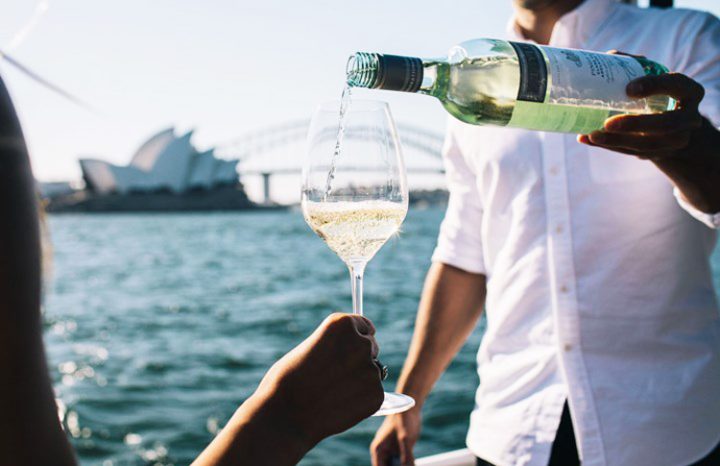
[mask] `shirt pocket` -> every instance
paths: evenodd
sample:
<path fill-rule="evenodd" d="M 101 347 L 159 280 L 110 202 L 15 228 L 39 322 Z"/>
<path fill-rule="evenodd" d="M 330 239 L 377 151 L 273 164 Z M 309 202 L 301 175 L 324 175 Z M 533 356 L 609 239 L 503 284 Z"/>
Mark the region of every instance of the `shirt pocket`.
<path fill-rule="evenodd" d="M 589 158 L 589 170 L 592 181 L 599 184 L 605 184 L 631 182 L 657 177 L 660 173 L 658 168 L 650 161 L 640 159 L 634 156 L 599 148 L 591 147 L 588 152 Z"/>

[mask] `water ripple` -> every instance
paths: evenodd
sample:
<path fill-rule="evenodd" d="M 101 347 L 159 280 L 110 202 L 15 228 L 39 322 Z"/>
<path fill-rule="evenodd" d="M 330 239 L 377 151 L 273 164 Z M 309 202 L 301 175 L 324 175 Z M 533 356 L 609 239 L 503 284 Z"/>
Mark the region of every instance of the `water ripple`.
<path fill-rule="evenodd" d="M 300 212 L 273 213 L 57 216 L 50 219 L 55 252 L 54 267 L 55 282 L 50 286 L 44 311 L 44 328 L 60 415 L 84 465 L 112 466 L 187 465 L 221 428 L 240 402 L 250 395 L 272 363 L 309 334 L 332 310 L 350 310 L 348 270 L 305 225 Z M 391 241 L 369 265 L 366 274 L 366 314 L 376 322 L 383 361 L 391 367 L 386 389 L 393 387 L 409 343 L 417 303 L 442 214 L 441 210 L 412 211 L 399 238 Z M 462 447 L 477 380 L 474 367 L 481 327 L 471 338 L 426 403 L 424 432 L 416 453 L 422 455 Z M 371 418 L 343 434 L 322 442 L 301 464 L 305 466 L 368 465 L 367 447 L 381 419 Z"/>

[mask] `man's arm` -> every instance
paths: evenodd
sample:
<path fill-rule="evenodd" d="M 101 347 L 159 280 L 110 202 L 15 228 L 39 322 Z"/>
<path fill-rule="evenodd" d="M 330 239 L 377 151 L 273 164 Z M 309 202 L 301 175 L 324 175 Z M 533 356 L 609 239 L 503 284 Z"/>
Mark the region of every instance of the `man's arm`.
<path fill-rule="evenodd" d="M 33 178 L 23 136 L 8 93 L 0 80 L 0 216 L 2 220 L 0 228 L 0 375 L 0 465 L 27 466 L 74 465 L 75 461 L 68 441 L 61 428 L 46 364 L 42 341 L 40 305 L 40 251 L 38 217 Z"/>
<path fill-rule="evenodd" d="M 416 320 L 415 328 L 408 355 L 396 388 L 401 392 L 413 397 L 420 408 L 436 382 L 461 348 L 475 327 L 483 309 L 486 291 L 485 276 L 467 272 L 446 264 L 433 264 L 427 276 Z"/>
<path fill-rule="evenodd" d="M 484 305 L 486 290 L 485 275 L 467 272 L 445 264 L 435 263 L 431 267 L 427 276 L 419 308 L 410 349 L 397 385 L 398 392 L 407 394 L 416 400 L 416 406 L 408 412 L 388 417 L 377 433 L 371 446 L 372 466 L 390 466 L 392 457 L 399 456 L 402 465 L 414 465 L 413 447 L 419 437 L 421 422 L 421 409 L 428 394 L 475 327 Z"/>

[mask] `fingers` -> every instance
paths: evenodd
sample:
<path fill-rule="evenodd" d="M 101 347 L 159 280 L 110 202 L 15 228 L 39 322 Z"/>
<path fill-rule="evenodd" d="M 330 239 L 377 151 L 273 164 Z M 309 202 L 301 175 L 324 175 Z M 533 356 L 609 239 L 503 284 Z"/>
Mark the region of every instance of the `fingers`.
<path fill-rule="evenodd" d="M 641 98 L 653 95 L 667 95 L 679 101 L 681 108 L 689 108 L 696 109 L 703 98 L 705 92 L 703 86 L 692 79 L 684 75 L 677 73 L 668 73 L 657 76 L 645 76 L 632 81 L 628 85 L 626 91 L 629 96 L 635 98 Z"/>
<path fill-rule="evenodd" d="M 688 132 L 681 132 L 662 134 L 654 134 L 650 136 L 642 134 L 628 133 L 611 133 L 598 131 L 590 134 L 589 137 L 591 143 L 601 145 L 608 148 L 621 148 L 634 150 L 640 153 L 674 150 L 682 149 L 688 145 L 690 136 Z"/>
<path fill-rule="evenodd" d="M 663 113 L 635 115 L 621 115 L 610 118 L 604 124 L 604 131 L 596 131 L 589 135 L 578 136 L 578 142 L 640 157 L 654 160 L 680 154 L 688 148 L 693 134 L 703 126 L 704 120 L 698 111 L 698 106 L 704 95 L 704 90 L 701 85 L 684 75 L 673 73 L 659 76 L 649 76 L 632 81 L 627 88 L 628 95 L 632 97 L 644 97 L 657 94 L 669 95 L 680 102 L 679 109 Z"/>
<path fill-rule="evenodd" d="M 363 316 L 353 315 L 348 316 L 353 319 L 353 323 L 358 334 L 370 341 L 371 357 L 374 359 L 378 357 L 379 353 L 379 345 L 374 337 L 376 330 L 371 321 Z"/>
<path fill-rule="evenodd" d="M 399 444 L 400 456 L 400 466 L 414 466 L 415 462 L 413 451 L 413 444 L 407 437 L 401 436 L 398 439 Z"/>
<path fill-rule="evenodd" d="M 577 141 L 583 144 L 594 147 L 605 148 L 605 147 L 599 144 L 592 143 L 589 138 L 589 135 L 577 135 Z M 636 155 L 635 153 L 627 150 L 621 149 L 611 149 L 613 151 L 630 155 Z"/>
<path fill-rule="evenodd" d="M 370 320 L 362 316 L 354 315 L 350 316 L 353 320 L 353 323 L 358 334 L 359 334 L 364 338 L 370 341 L 371 358 L 373 359 L 377 358 L 379 354 L 379 345 L 374 337 L 376 330 L 374 326 Z"/>
<path fill-rule="evenodd" d="M 393 441 L 389 439 L 385 439 L 384 441 L 378 444 L 371 445 L 370 453 L 372 466 L 405 466 L 406 464 L 412 466 L 414 465 L 414 458 L 411 449 L 409 458 L 411 462 L 407 463 L 403 461 L 402 448 L 399 443 L 394 443 L 398 440 Z"/>
<path fill-rule="evenodd" d="M 377 332 L 373 324 L 370 320 L 363 316 L 354 315 L 349 316 L 353 319 L 354 324 L 359 334 L 372 336 Z"/>
<path fill-rule="evenodd" d="M 372 466 L 393 466 L 393 458 L 397 456 L 397 452 L 393 451 L 386 443 L 371 446 L 370 455 L 371 453 L 371 462 Z"/>
<path fill-rule="evenodd" d="M 651 135 L 635 133 L 612 133 L 597 131 L 590 134 L 578 138 L 579 142 L 615 151 L 651 159 L 660 158 L 667 154 L 675 153 L 688 146 L 690 139 L 690 133 L 686 131 L 663 134 L 656 133 Z"/>
<path fill-rule="evenodd" d="M 321 327 L 325 327 L 328 331 L 337 335 L 344 341 L 347 346 L 348 350 L 358 363 L 362 364 L 367 363 L 373 373 L 377 373 L 381 381 L 382 379 L 382 371 L 376 366 L 375 361 L 379 354 L 379 345 L 374 337 L 376 330 L 371 321 L 363 316 L 339 313 L 334 313 L 327 318 Z M 348 338 L 353 335 L 358 338 Z M 369 352 L 370 358 L 367 358 Z"/>
<path fill-rule="evenodd" d="M 634 132 L 638 133 L 673 132 L 696 129 L 701 127 L 703 120 L 700 114 L 694 111 L 682 110 L 677 110 L 663 113 L 638 115 L 621 115 L 610 118 L 605 122 L 604 129 L 609 132 Z"/>
<path fill-rule="evenodd" d="M 376 333 L 376 329 L 370 320 L 363 316 L 343 313 L 333 313 L 327 317 L 321 325 L 321 327 L 334 327 L 346 329 L 349 327 L 353 328 L 358 334 L 371 336 Z"/>
<path fill-rule="evenodd" d="M 377 342 L 374 337 L 368 337 L 371 341 L 371 357 L 376 360 L 379 355 L 379 346 Z"/>

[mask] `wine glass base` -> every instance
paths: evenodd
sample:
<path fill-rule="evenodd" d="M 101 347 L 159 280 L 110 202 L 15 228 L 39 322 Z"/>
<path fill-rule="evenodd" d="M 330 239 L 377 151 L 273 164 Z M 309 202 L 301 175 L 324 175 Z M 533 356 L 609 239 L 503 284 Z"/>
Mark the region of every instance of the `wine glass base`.
<path fill-rule="evenodd" d="M 385 392 L 384 394 L 385 398 L 380 408 L 373 416 L 382 416 L 400 413 L 408 410 L 415 406 L 415 400 L 407 395 L 396 393 Z"/>

